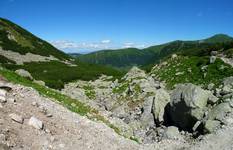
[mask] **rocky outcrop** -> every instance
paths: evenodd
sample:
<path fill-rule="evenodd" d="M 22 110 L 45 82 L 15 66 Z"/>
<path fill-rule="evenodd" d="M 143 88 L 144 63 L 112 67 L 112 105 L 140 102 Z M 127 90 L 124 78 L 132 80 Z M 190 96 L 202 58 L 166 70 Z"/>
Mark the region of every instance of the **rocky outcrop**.
<path fill-rule="evenodd" d="M 205 112 L 208 99 L 210 94 L 209 92 L 202 89 L 198 86 L 196 86 L 192 84 L 185 84 L 183 85 L 178 85 L 171 95 L 170 107 L 169 111 L 169 115 L 174 123 L 175 124 L 180 127 L 184 129 L 191 129 L 197 121 L 202 119 Z"/>
<path fill-rule="evenodd" d="M 33 80 L 33 78 L 31 74 L 27 71 L 23 69 L 19 69 L 14 72 L 21 76 L 27 78 L 31 80 Z"/>

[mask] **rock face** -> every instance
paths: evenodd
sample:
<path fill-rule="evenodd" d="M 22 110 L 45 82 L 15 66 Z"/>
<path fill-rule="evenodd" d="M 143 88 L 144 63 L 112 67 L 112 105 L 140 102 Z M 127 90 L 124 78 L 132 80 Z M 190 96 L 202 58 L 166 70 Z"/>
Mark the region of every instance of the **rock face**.
<path fill-rule="evenodd" d="M 31 80 L 33 80 L 33 78 L 29 72 L 23 69 L 19 69 L 14 72 L 21 76 L 27 78 Z"/>
<path fill-rule="evenodd" d="M 191 129 L 198 120 L 202 119 L 205 111 L 207 102 L 209 97 L 209 92 L 204 90 L 199 87 L 192 84 L 186 84 L 182 85 L 178 85 L 171 95 L 171 99 L 169 112 L 169 116 L 170 116 L 172 121 L 178 126 L 185 129 Z"/>

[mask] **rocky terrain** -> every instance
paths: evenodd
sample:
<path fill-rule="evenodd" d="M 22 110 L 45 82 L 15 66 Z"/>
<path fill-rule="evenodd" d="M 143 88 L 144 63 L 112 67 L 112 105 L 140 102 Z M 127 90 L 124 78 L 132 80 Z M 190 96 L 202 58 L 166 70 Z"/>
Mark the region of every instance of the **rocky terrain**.
<path fill-rule="evenodd" d="M 116 80 L 114 82 L 110 81 L 111 77 L 103 76 L 98 80 L 91 82 L 80 81 L 67 84 L 62 91 L 63 93 L 80 100 L 101 111 L 102 115 L 109 119 L 113 124 L 117 126 L 124 135 L 141 143 L 147 144 L 151 144 L 163 141 L 168 139 L 180 141 L 189 145 L 193 145 L 194 149 L 202 148 L 206 149 L 211 148 L 211 142 L 215 141 L 219 147 L 224 147 L 228 149 L 231 147 L 228 140 L 224 140 L 220 143 L 211 139 L 223 136 L 227 130 L 231 130 L 232 122 L 233 121 L 232 114 L 233 101 L 232 97 L 233 91 L 232 85 L 233 81 L 233 77 L 225 78 L 221 84 L 217 86 L 212 83 L 205 87 L 198 86 L 190 83 L 176 85 L 175 90 L 170 90 L 166 89 L 165 83 L 158 81 L 153 74 L 149 75 L 143 71 L 135 67 L 133 67 L 120 81 Z"/>
<path fill-rule="evenodd" d="M 0 111 L 1 115 L 0 122 L 1 129 L 0 140 L 2 149 L 75 149 L 78 147 L 82 149 L 232 149 L 233 111 L 233 77 L 228 77 L 223 79 L 220 84 L 211 83 L 206 86 L 197 85 L 190 83 L 176 84 L 173 90 L 166 87 L 166 83 L 162 81 L 153 72 L 147 73 L 137 67 L 133 67 L 126 75 L 119 80 L 113 80 L 113 77 L 104 75 L 98 79 L 93 81 L 78 81 L 66 84 L 64 89 L 60 92 L 84 103 L 99 111 L 100 115 L 110 122 L 110 124 L 119 130 L 114 130 L 103 122 L 95 120 L 91 121 L 88 116 L 81 116 L 70 111 L 52 99 L 41 96 L 37 91 L 29 87 L 11 83 L 1 76 L 0 93 Z M 45 86 L 44 82 L 34 80 L 31 74 L 24 69 L 14 71 L 19 75 L 32 81 L 37 84 Z M 168 65 L 169 61 L 162 63 L 154 68 L 155 69 L 161 66 Z M 215 63 L 216 59 L 210 58 L 210 64 Z M 173 55 L 171 59 L 178 59 L 178 56 Z M 182 75 L 177 69 L 177 76 Z"/>

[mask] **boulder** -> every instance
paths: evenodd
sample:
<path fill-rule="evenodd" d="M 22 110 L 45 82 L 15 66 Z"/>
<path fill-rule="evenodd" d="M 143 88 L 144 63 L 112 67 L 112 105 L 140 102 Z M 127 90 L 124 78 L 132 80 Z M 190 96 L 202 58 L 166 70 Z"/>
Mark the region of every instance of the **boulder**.
<path fill-rule="evenodd" d="M 215 120 L 207 120 L 205 123 L 204 128 L 205 132 L 210 133 L 214 133 L 212 132 L 216 131 L 216 128 L 217 130 L 220 126 L 221 125 L 219 121 Z"/>
<path fill-rule="evenodd" d="M 33 80 L 33 78 L 29 72 L 23 69 L 19 69 L 14 72 L 21 76 L 27 78 L 31 80 Z"/>
<path fill-rule="evenodd" d="M 217 102 L 218 102 L 219 98 L 218 98 L 212 94 L 210 94 L 208 99 L 208 103 L 213 105 L 214 104 Z"/>
<path fill-rule="evenodd" d="M 181 136 L 180 135 L 178 128 L 174 126 L 170 126 L 166 128 L 164 132 L 163 137 L 169 139 L 177 139 Z"/>
<path fill-rule="evenodd" d="M 191 130 L 194 125 L 197 121 L 202 119 L 205 111 L 210 92 L 202 89 L 198 86 L 189 83 L 187 84 L 178 84 L 176 88 L 171 95 L 171 98 L 169 112 L 169 116 L 172 122 L 178 126 L 184 129 L 188 129 Z"/>
<path fill-rule="evenodd" d="M 211 120 L 218 120 L 222 122 L 223 122 L 224 118 L 225 117 L 227 113 L 231 112 L 231 108 L 229 104 L 230 103 L 224 102 L 226 103 L 222 103 L 214 107 L 208 114 L 208 119 Z"/>
<path fill-rule="evenodd" d="M 37 129 L 42 129 L 43 128 L 43 124 L 42 121 L 41 121 L 34 117 L 31 117 L 28 123 L 28 125 L 29 125 Z"/>
<path fill-rule="evenodd" d="M 45 86 L 46 85 L 44 81 L 38 80 L 34 80 L 33 82 L 42 86 Z"/>
<path fill-rule="evenodd" d="M 152 96 L 148 97 L 144 102 L 143 109 L 143 113 L 141 119 L 141 120 L 143 127 L 147 128 L 148 127 L 153 127 L 155 125 L 154 118 L 153 113 L 152 115 L 152 111 L 154 99 L 154 97 Z"/>
<path fill-rule="evenodd" d="M 18 123 L 23 124 L 24 119 L 20 116 L 16 114 L 10 114 L 9 117 L 14 121 Z"/>
<path fill-rule="evenodd" d="M 168 104 L 170 100 L 170 96 L 169 93 L 167 93 L 164 89 L 160 89 L 158 90 L 157 90 L 154 98 L 153 107 L 153 113 L 155 118 L 154 118 L 157 122 L 158 123 L 164 122 L 164 118 L 165 108 L 167 104 Z"/>
<path fill-rule="evenodd" d="M 210 64 L 213 64 L 216 60 L 216 56 L 211 56 L 210 59 Z"/>

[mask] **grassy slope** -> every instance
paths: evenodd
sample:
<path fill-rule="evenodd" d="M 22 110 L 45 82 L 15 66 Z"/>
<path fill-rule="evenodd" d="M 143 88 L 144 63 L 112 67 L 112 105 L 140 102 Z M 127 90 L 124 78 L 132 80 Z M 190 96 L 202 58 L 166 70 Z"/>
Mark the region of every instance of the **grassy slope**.
<path fill-rule="evenodd" d="M 100 121 L 104 123 L 111 128 L 118 134 L 135 141 L 138 142 L 137 139 L 136 139 L 132 137 L 128 137 L 122 134 L 118 127 L 117 127 L 110 123 L 107 119 L 100 115 L 98 111 L 88 106 L 81 102 L 76 99 L 73 99 L 54 90 L 37 84 L 32 82 L 33 81 L 28 80 L 25 78 L 21 77 L 15 73 L 11 71 L 6 69 L 0 68 L 0 76 L 6 77 L 5 78 L 9 81 L 18 84 L 25 85 L 23 86 L 31 87 L 38 91 L 40 94 L 53 100 L 61 104 L 65 107 L 74 112 L 83 116 L 87 116 L 90 119 L 96 121 Z"/>
<path fill-rule="evenodd" d="M 181 56 L 176 59 L 170 59 L 167 61 L 167 65 L 164 65 L 159 67 L 155 67 L 151 72 L 151 74 L 155 74 L 160 80 L 165 81 L 170 89 L 174 88 L 175 84 L 182 83 L 190 83 L 207 86 L 210 83 L 214 83 L 215 85 L 219 85 L 222 80 L 226 77 L 232 76 L 233 74 L 233 69 L 230 65 L 226 64 L 221 60 L 217 59 L 215 63 L 211 64 L 209 64 L 209 57 L 201 57 L 191 56 L 181 57 Z M 204 66 L 207 66 L 206 70 L 200 69 Z M 180 75 L 176 74 L 178 73 L 182 73 Z M 205 75 L 206 72 L 206 77 Z"/>
<path fill-rule="evenodd" d="M 45 41 L 38 38 L 29 32 L 17 25 L 13 23 L 8 20 L 1 18 L 0 19 L 0 46 L 5 50 L 9 50 L 21 53 L 22 54 L 24 54 L 30 52 L 34 54 L 42 55 L 43 56 L 47 56 L 52 55 L 62 60 L 69 59 L 70 59 L 70 57 L 64 53 L 60 51 L 54 47 L 50 44 Z M 16 41 L 12 40 L 11 41 L 8 37 L 8 33 L 9 34 L 13 35 Z"/>
<path fill-rule="evenodd" d="M 80 79 L 78 80 L 93 80 L 97 79 L 100 75 L 104 74 L 106 75 L 113 76 L 116 78 L 120 78 L 123 74 L 123 72 L 118 71 L 109 67 L 108 67 L 97 65 L 82 63 L 77 63 L 78 65 L 74 67 L 69 66 L 63 63 L 56 61 L 52 61 L 50 62 L 37 62 L 27 63 L 23 65 L 8 64 L 4 64 L 3 66 L 9 69 L 14 70 L 22 68 L 30 72 L 35 79 L 45 81 L 46 85 L 52 88 L 59 89 L 63 88 L 64 84 L 73 81 Z"/>

